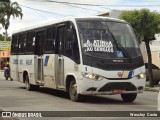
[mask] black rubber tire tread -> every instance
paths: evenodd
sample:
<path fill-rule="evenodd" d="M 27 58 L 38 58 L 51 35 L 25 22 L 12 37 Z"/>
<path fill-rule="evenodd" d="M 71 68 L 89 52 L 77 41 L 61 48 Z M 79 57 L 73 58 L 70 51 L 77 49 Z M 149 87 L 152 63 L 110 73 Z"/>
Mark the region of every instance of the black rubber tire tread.
<path fill-rule="evenodd" d="M 28 74 L 25 78 L 25 84 L 26 90 L 31 91 L 36 90 L 36 87 L 38 86 L 34 85 L 33 85 L 29 83 L 29 79 Z"/>
<path fill-rule="evenodd" d="M 121 96 L 124 102 L 132 102 L 136 99 L 137 95 L 137 93 L 132 93 L 134 94 L 121 94 Z"/>
<path fill-rule="evenodd" d="M 72 94 L 71 90 L 74 84 L 75 86 L 76 83 L 74 79 L 70 82 L 69 89 L 69 95 L 71 100 L 75 102 L 79 102 L 83 100 L 83 96 L 79 94 L 74 95 L 76 96 L 72 95 Z"/>

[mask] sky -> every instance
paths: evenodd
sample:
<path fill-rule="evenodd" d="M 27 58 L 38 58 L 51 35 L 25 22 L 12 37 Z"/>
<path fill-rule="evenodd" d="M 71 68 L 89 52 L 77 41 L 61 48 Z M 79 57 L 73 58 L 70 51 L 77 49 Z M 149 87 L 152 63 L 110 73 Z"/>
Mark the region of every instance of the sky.
<path fill-rule="evenodd" d="M 85 16 L 96 15 L 104 12 L 108 12 L 112 10 L 112 9 L 119 10 L 130 10 L 146 8 L 150 9 L 151 11 L 155 11 L 160 12 L 160 0 L 11 0 L 11 2 L 15 2 L 14 1 L 18 2 L 21 8 L 22 8 L 23 16 L 22 20 L 19 18 L 15 18 L 11 17 L 11 23 L 8 31 L 10 35 L 16 30 L 16 31 L 22 28 L 24 28 L 32 26 L 50 21 L 54 21 L 54 20 L 70 16 Z M 105 5 L 103 6 L 91 6 L 77 5 L 62 3 L 57 3 L 54 1 L 63 2 L 77 3 L 84 4 L 101 5 Z M 4 29 L 0 29 L 0 33 L 2 33 Z"/>

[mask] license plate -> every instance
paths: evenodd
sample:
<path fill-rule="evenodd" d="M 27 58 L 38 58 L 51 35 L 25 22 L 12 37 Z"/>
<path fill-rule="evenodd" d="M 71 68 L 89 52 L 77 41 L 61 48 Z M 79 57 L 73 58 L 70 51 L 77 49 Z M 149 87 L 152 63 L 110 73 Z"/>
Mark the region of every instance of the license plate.
<path fill-rule="evenodd" d="M 124 90 L 120 89 L 115 89 L 114 88 L 113 93 L 117 94 L 121 94 L 124 93 Z"/>

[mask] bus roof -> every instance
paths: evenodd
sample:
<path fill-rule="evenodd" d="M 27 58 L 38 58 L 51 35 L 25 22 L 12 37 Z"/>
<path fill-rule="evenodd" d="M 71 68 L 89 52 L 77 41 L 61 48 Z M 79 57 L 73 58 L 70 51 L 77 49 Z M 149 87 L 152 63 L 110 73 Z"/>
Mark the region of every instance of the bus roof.
<path fill-rule="evenodd" d="M 12 33 L 14 34 L 22 32 L 31 30 L 43 27 L 58 23 L 68 21 L 73 21 L 77 19 L 85 19 L 83 20 L 92 19 L 104 19 L 102 20 L 106 19 L 105 20 L 113 21 L 122 22 L 126 22 L 123 20 L 117 19 L 109 17 L 94 16 L 86 16 L 88 17 L 84 16 L 86 17 L 68 17 L 58 20 L 56 20 L 44 23 L 35 25 L 30 27 L 23 28 L 15 31 Z"/>

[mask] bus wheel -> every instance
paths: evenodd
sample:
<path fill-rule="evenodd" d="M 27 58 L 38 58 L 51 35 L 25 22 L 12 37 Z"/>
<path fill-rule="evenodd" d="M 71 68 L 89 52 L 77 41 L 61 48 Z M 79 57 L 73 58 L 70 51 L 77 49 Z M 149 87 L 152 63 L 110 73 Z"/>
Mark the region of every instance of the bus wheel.
<path fill-rule="evenodd" d="M 38 91 L 40 87 L 39 85 L 34 85 L 34 90 Z"/>
<path fill-rule="evenodd" d="M 132 93 L 134 94 L 121 94 L 121 96 L 124 102 L 132 102 L 136 99 L 137 95 L 137 93 Z"/>
<path fill-rule="evenodd" d="M 29 77 L 27 75 L 25 78 L 25 84 L 26 90 L 30 91 L 34 90 L 34 85 L 30 84 L 29 81 Z"/>
<path fill-rule="evenodd" d="M 75 80 L 72 80 L 70 83 L 69 89 L 69 93 L 70 97 L 71 100 L 76 102 L 81 101 L 82 97 L 83 96 L 77 93 L 77 88 Z"/>

